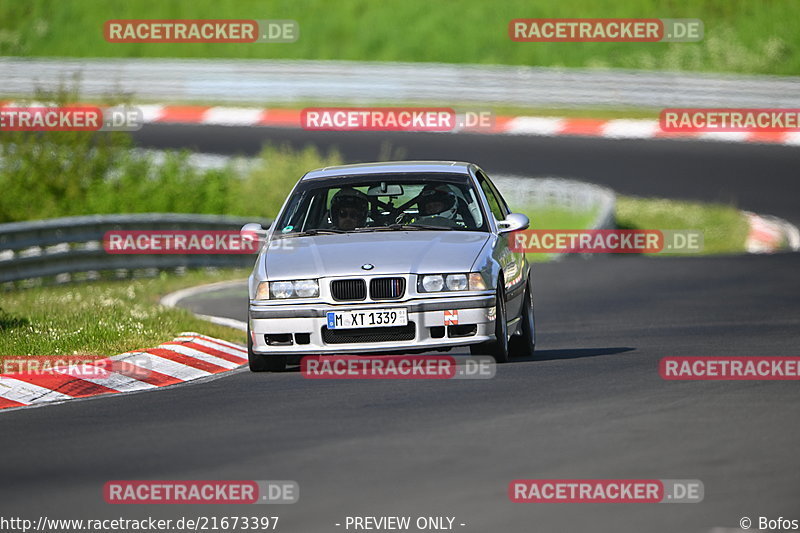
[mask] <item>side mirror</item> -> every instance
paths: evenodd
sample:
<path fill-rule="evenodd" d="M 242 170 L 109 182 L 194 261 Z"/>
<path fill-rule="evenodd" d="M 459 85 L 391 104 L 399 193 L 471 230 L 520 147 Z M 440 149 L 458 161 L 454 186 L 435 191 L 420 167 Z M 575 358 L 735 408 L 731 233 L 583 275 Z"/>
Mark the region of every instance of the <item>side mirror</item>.
<path fill-rule="evenodd" d="M 529 218 L 525 215 L 521 213 L 510 213 L 505 220 L 497 222 L 498 232 L 502 234 L 527 229 L 530 224 Z"/>
<path fill-rule="evenodd" d="M 248 223 L 243 226 L 240 231 L 240 237 L 244 243 L 249 243 L 249 246 L 252 246 L 252 251 L 257 252 L 265 242 L 267 234 L 267 231 L 259 223 Z"/>
<path fill-rule="evenodd" d="M 252 235 L 254 234 L 261 239 L 265 238 L 267 234 L 267 230 L 264 229 L 260 224 L 256 223 L 248 223 L 243 226 L 240 231 L 241 235 L 247 234 Z"/>

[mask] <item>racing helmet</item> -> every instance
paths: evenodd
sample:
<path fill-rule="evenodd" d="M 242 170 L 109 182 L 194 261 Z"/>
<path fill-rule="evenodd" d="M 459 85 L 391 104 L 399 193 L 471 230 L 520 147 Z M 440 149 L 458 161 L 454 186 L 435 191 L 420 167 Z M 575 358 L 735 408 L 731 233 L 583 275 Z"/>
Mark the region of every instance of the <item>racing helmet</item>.
<path fill-rule="evenodd" d="M 355 227 L 363 226 L 366 222 L 367 216 L 369 209 L 369 200 L 365 194 L 353 188 L 343 188 L 332 197 L 330 208 L 331 220 L 338 228 L 344 218 L 355 219 L 356 223 L 351 225 Z"/>
<path fill-rule="evenodd" d="M 445 218 L 449 220 L 455 220 L 457 213 L 457 197 L 449 186 L 442 184 L 437 185 L 428 185 L 424 187 L 418 198 L 419 213 L 423 217 L 430 217 L 435 216 Z"/>

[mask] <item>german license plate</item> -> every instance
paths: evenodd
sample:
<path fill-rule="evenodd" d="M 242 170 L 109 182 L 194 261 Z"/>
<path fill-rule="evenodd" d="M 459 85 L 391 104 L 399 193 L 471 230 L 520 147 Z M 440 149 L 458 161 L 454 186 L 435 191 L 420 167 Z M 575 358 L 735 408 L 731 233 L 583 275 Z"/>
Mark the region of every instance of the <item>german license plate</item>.
<path fill-rule="evenodd" d="M 390 309 L 382 309 L 351 311 L 327 312 L 327 325 L 328 329 L 346 329 L 380 327 L 403 326 L 408 324 L 407 313 L 407 309 L 403 308 L 394 308 Z"/>

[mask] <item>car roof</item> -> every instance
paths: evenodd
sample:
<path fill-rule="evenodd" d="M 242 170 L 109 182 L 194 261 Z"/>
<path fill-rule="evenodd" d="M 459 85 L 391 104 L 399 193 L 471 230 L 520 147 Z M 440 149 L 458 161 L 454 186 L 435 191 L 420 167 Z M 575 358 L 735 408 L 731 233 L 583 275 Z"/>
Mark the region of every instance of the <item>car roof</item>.
<path fill-rule="evenodd" d="M 472 163 L 452 161 L 391 161 L 389 162 L 381 162 L 334 166 L 327 167 L 310 171 L 302 178 L 303 181 L 321 178 L 329 178 L 376 174 L 403 173 L 447 173 L 468 174 Z"/>

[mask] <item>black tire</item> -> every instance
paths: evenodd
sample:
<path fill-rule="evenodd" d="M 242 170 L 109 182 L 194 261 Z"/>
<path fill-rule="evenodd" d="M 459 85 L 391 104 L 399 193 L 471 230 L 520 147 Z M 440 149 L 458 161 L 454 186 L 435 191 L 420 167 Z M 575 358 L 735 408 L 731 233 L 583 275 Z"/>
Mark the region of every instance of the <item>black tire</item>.
<path fill-rule="evenodd" d="M 287 356 L 272 355 L 268 356 L 253 353 L 252 340 L 248 324 L 247 336 L 248 356 L 248 365 L 251 372 L 280 372 L 286 370 Z"/>
<path fill-rule="evenodd" d="M 525 291 L 521 316 L 521 333 L 512 337 L 511 342 L 511 351 L 515 356 L 532 357 L 535 351 L 535 320 L 533 295 L 529 278 Z"/>
<path fill-rule="evenodd" d="M 495 339 L 488 342 L 470 346 L 470 351 L 472 355 L 489 355 L 493 357 L 496 363 L 505 363 L 509 361 L 509 352 L 508 331 L 503 279 L 499 278 L 496 299 Z"/>

